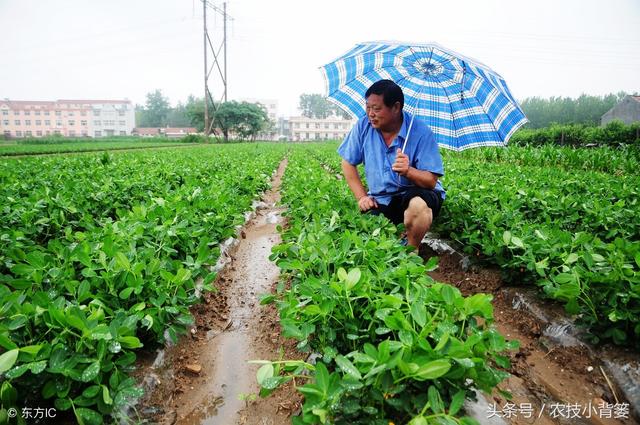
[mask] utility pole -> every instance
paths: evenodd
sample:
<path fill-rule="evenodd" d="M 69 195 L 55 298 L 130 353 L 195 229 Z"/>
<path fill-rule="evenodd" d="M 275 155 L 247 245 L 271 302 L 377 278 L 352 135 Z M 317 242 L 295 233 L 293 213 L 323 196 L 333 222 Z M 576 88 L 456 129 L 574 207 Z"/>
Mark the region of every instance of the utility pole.
<path fill-rule="evenodd" d="M 204 47 L 204 89 L 205 93 L 204 102 L 204 129 L 206 138 L 212 132 L 215 115 L 218 107 L 215 102 L 209 88 L 210 77 L 214 67 L 217 69 L 219 78 L 223 88 L 221 97 L 218 103 L 227 101 L 227 23 L 227 19 L 233 19 L 226 13 L 226 2 L 223 3 L 223 8 L 221 9 L 208 0 L 203 0 L 203 6 Z M 207 8 L 211 8 L 216 13 L 223 15 L 223 30 L 222 41 L 216 50 L 213 45 L 212 38 L 209 33 L 209 29 L 207 26 Z M 211 51 L 214 60 L 209 65 L 208 58 L 208 51 Z M 222 59 L 224 63 L 222 69 L 220 62 L 220 55 L 222 49 L 223 53 Z M 209 101 L 213 108 L 210 114 L 209 107 Z"/>
<path fill-rule="evenodd" d="M 228 83 L 227 76 L 227 20 L 226 5 L 226 1 L 223 4 L 223 32 L 224 54 L 224 87 L 225 85 L 224 93 L 224 99 L 227 103 L 227 81 Z"/>
<path fill-rule="evenodd" d="M 205 136 L 208 140 L 209 133 L 208 102 L 209 97 L 208 80 L 207 50 L 207 42 L 208 36 L 206 14 L 206 0 L 203 0 L 203 14 L 204 36 L 203 49 L 204 47 L 204 87 L 205 91 L 204 98 L 204 126 Z"/>

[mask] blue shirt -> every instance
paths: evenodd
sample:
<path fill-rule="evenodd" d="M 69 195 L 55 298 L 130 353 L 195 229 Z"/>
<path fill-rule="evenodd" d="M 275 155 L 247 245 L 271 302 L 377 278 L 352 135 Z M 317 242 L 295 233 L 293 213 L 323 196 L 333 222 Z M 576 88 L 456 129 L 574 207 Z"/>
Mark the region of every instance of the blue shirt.
<path fill-rule="evenodd" d="M 390 203 L 392 196 L 404 193 L 408 188 L 416 186 L 413 182 L 392 170 L 392 165 L 395 161 L 397 149 L 402 149 L 412 117 L 409 113 L 403 111 L 403 122 L 398 134 L 388 148 L 380 131 L 372 127 L 366 116 L 358 120 L 338 149 L 340 156 L 354 166 L 364 163 L 365 174 L 369 190 L 368 194 L 374 197 L 378 203 L 386 205 Z M 413 123 L 407 144 L 404 152 L 408 155 L 411 167 L 421 170 L 429 171 L 440 177 L 444 175 L 444 168 L 435 137 L 433 133 L 426 124 L 419 119 L 415 119 Z M 434 189 L 445 200 L 445 192 L 439 179 Z"/>

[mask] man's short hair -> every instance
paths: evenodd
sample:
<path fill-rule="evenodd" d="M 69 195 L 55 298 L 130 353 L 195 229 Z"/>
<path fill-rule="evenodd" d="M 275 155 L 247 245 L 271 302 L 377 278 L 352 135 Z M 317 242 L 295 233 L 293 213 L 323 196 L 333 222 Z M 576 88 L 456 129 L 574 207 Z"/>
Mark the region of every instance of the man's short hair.
<path fill-rule="evenodd" d="M 404 105 L 404 96 L 401 87 L 391 80 L 383 79 L 372 84 L 365 93 L 365 99 L 367 99 L 371 94 L 382 95 L 383 103 L 388 107 L 392 107 L 396 102 L 400 102 L 401 110 Z"/>

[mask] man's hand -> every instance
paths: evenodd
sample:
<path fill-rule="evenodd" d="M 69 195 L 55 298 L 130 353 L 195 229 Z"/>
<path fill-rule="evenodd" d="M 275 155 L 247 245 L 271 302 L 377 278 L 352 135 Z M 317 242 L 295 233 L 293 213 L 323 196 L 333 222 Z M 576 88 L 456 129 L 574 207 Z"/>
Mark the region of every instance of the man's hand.
<path fill-rule="evenodd" d="M 409 158 L 406 154 L 403 153 L 401 149 L 397 149 L 396 159 L 392 167 L 392 171 L 396 172 L 402 176 L 407 176 L 410 167 Z"/>
<path fill-rule="evenodd" d="M 365 195 L 358 199 L 358 203 L 359 209 L 363 212 L 367 211 L 374 208 L 378 208 L 378 205 L 375 199 L 375 198 L 368 196 Z"/>

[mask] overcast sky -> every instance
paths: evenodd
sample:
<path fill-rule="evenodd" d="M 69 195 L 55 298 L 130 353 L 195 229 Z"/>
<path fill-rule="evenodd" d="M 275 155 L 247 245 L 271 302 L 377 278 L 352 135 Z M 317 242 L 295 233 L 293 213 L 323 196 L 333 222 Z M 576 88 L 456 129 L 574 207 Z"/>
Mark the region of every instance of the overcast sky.
<path fill-rule="evenodd" d="M 295 115 L 299 97 L 303 93 L 324 93 L 324 84 L 319 67 L 339 56 L 360 41 L 391 40 L 422 42 L 433 41 L 486 64 L 502 75 L 516 98 L 560 96 L 576 97 L 583 93 L 597 95 L 621 91 L 640 92 L 640 0 L 385 0 L 228 0 L 226 9 L 232 19 L 228 23 L 228 87 L 230 99 L 251 98 L 278 99 L 280 115 Z M 203 96 L 202 4 L 200 0 L 0 0 L 0 20 L 2 53 L 0 57 L 0 97 L 18 100 L 93 99 L 128 99 L 143 105 L 148 92 L 160 89 L 173 105 L 190 95 Z M 221 43 L 222 17 L 209 8 L 208 20 L 216 49 Z M 221 96 L 219 79 L 211 78 L 215 99 Z M 214 4 L 222 8 L 222 2 L 210 0 Z"/>

